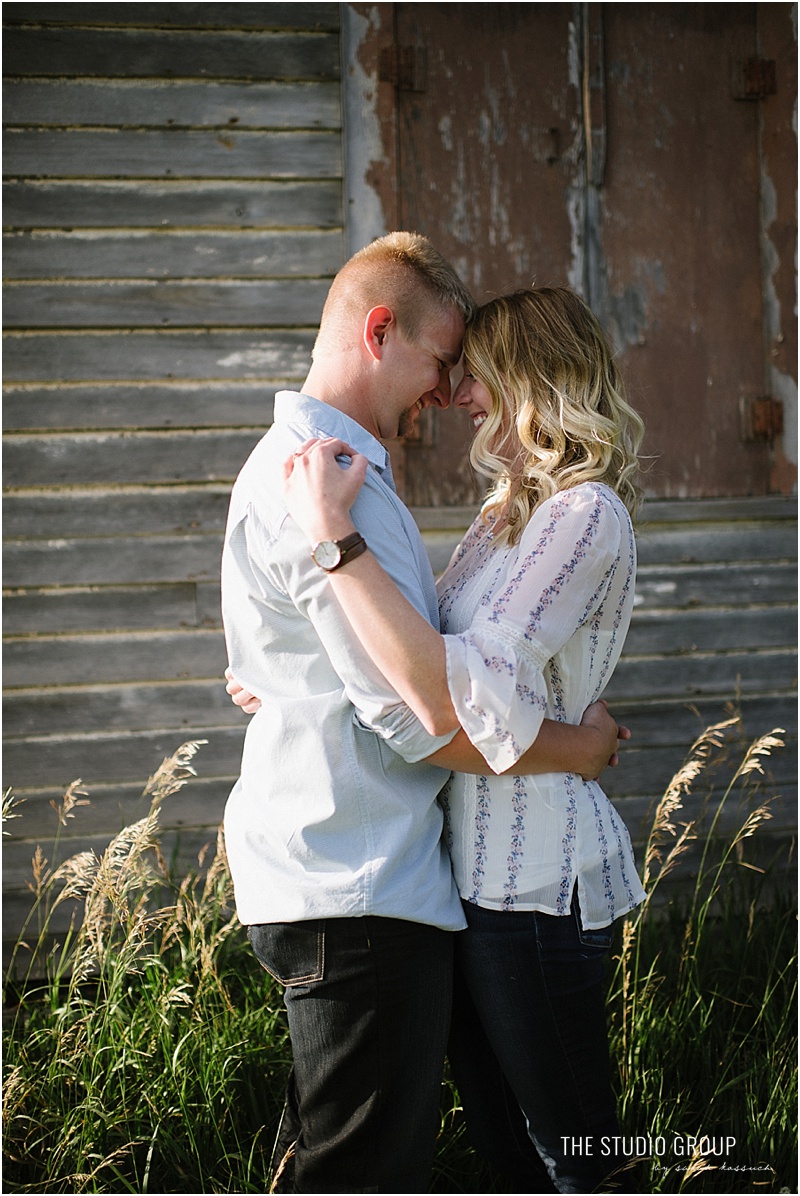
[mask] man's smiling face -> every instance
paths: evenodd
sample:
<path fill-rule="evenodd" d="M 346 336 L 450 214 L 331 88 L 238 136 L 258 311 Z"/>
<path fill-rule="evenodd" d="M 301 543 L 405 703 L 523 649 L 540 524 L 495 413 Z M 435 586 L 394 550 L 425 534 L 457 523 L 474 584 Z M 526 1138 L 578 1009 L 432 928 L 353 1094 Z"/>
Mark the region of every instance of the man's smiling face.
<path fill-rule="evenodd" d="M 379 418 L 381 439 L 407 435 L 413 428 L 419 412 L 428 406 L 448 407 L 451 397 L 450 373 L 460 360 L 464 326 L 462 316 L 453 308 L 436 311 L 434 316 L 425 323 L 418 337 L 412 341 L 399 328 L 395 328 L 393 345 L 386 358 L 387 369 L 391 370 L 391 381 L 382 400 Z"/>

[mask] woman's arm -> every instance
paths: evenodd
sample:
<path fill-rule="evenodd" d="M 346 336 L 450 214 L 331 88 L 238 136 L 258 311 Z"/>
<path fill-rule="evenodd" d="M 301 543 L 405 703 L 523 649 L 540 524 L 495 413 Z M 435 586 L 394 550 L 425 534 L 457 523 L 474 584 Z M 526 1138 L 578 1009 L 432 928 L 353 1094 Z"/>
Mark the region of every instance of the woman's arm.
<path fill-rule="evenodd" d="M 573 772 L 588 780 L 597 779 L 605 768 L 617 766 L 619 741 L 632 738 L 630 729 L 616 724 L 603 700 L 587 708 L 579 726 L 544 719 L 535 741 L 517 761 L 500 775 L 536 775 L 559 772 Z M 487 770 L 486 760 L 471 742 L 462 728 L 450 742 L 425 760 L 456 772 L 484 775 Z"/>
<path fill-rule="evenodd" d="M 432 763 L 461 772 L 485 773 L 487 762 L 462 731 L 448 689 L 444 638 L 411 606 L 369 551 L 329 575 L 329 583 L 364 649 L 432 736 L 458 731 L 452 742 L 428 758 Z M 355 530 L 349 512 L 365 478 L 367 461 L 339 440 L 306 443 L 286 465 L 287 493 L 290 511 L 313 545 L 321 540 L 341 540 Z M 626 729 L 618 728 L 603 704 L 595 704 L 582 727 L 545 720 L 534 743 L 509 772 L 524 774 L 573 771 L 587 778 L 597 776 L 608 763 L 616 763 L 617 739 L 630 737 Z M 341 454 L 351 455 L 351 467 L 343 470 L 335 460 Z"/>

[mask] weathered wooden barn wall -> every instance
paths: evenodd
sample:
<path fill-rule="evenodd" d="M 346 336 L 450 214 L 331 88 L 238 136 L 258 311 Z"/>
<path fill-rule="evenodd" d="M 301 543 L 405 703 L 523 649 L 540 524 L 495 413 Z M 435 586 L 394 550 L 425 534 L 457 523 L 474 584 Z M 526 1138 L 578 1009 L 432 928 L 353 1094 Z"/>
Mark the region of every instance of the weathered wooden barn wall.
<path fill-rule="evenodd" d="M 5 573 L 5 782 L 26 800 L 5 853 L 5 920 L 18 926 L 36 841 L 50 857 L 56 818 L 48 803 L 81 776 L 93 802 L 65 829 L 65 849 L 105 845 L 110 835 L 143 812 L 138 796 L 149 773 L 186 738 L 209 739 L 198 761 L 202 779 L 164 810 L 165 822 L 181 829 L 184 859 L 213 835 L 239 762 L 243 720 L 223 691 L 225 654 L 219 619 L 218 565 L 230 483 L 271 419 L 273 393 L 285 381 L 303 380 L 325 292 L 342 259 L 339 5 L 327 3 L 209 4 L 19 4 L 5 5 Z"/>
<path fill-rule="evenodd" d="M 725 704 L 740 695 L 747 735 L 787 728 L 787 749 L 772 760 L 780 801 L 759 840 L 766 855 L 791 852 L 796 825 L 796 508 L 797 414 L 796 355 L 796 5 L 787 4 L 412 4 L 346 5 L 343 27 L 346 125 L 359 133 L 356 153 L 348 155 L 346 184 L 352 247 L 398 224 L 428 233 L 460 269 L 479 300 L 532 282 L 574 285 L 587 297 L 614 335 L 634 402 L 648 422 L 648 497 L 640 533 L 639 603 L 625 654 L 608 694 L 635 734 L 620 769 L 604 778 L 640 841 L 649 809 L 704 724 L 724 718 Z M 472 428 L 451 412 L 429 411 L 422 436 L 399 456 L 396 467 L 440 568 L 472 513 L 476 486 L 465 459 Z M 755 414 L 766 422 L 754 436 Z M 768 421 L 777 410 L 784 429 Z"/>
<path fill-rule="evenodd" d="M 186 860 L 213 835 L 239 764 L 244 719 L 223 694 L 217 572 L 230 481 L 270 420 L 272 395 L 281 382 L 302 379 L 322 298 L 342 256 L 391 227 L 415 224 L 457 262 L 479 297 L 532 281 L 574 283 L 610 314 L 639 406 L 647 405 L 654 462 L 640 539 L 639 608 L 611 696 L 636 735 L 620 769 L 606 778 L 638 839 L 648 809 L 698 729 L 740 691 L 748 732 L 793 726 L 796 538 L 793 500 L 796 411 L 794 298 L 795 36 L 792 5 L 17 4 L 6 6 L 5 781 L 27 800 L 5 853 L 5 917 L 12 934 L 30 897 L 25 887 L 36 842 L 49 852 L 55 821 L 49 802 L 80 775 L 93 801 L 65 828 L 65 850 L 104 845 L 120 826 L 143 812 L 139 794 L 146 775 L 185 738 L 209 739 L 196 760 L 200 777 L 164 807 Z M 420 437 L 395 459 L 436 568 L 441 568 L 473 513 L 476 491 L 463 457 L 470 434 L 456 413 L 432 413 Z M 777 62 L 777 93 L 743 101 L 730 95 L 730 56 L 743 31 L 756 59 Z M 784 436 L 745 442 L 731 413 L 761 394 L 783 401 Z M 772 758 L 781 798 L 763 850 L 784 849 L 794 824 L 794 752 Z M 604 78 L 606 157 L 603 178 L 587 174 L 585 102 Z M 654 268 L 667 237 L 677 278 Z M 681 438 L 692 446 L 690 469 L 673 470 Z M 696 152 L 689 163 L 675 154 L 688 137 Z M 346 69 L 339 79 L 339 17 Z"/>

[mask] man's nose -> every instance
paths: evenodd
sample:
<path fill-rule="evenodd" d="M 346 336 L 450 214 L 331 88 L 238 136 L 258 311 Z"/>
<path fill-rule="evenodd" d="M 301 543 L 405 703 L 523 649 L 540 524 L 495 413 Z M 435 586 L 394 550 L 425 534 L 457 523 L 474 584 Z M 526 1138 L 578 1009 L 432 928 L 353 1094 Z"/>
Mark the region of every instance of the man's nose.
<path fill-rule="evenodd" d="M 449 368 L 445 367 L 440 371 L 439 380 L 436 387 L 430 392 L 430 396 L 433 402 L 441 408 L 448 408 L 451 398 L 451 381 Z"/>

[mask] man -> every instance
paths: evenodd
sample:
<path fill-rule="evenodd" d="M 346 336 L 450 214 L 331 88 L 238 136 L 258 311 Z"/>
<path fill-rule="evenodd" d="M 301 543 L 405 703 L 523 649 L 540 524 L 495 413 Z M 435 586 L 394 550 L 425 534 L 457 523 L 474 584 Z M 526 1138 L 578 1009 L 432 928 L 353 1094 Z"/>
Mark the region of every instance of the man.
<path fill-rule="evenodd" d="M 246 735 L 241 774 L 225 809 L 225 831 L 239 914 L 259 961 L 284 985 L 294 1061 L 277 1155 L 293 1150 L 293 1190 L 300 1192 L 417 1192 L 427 1190 L 433 1158 L 442 1068 L 450 1014 L 452 933 L 465 925 L 441 833 L 443 817 L 435 799 L 450 769 L 483 773 L 487 765 L 462 732 L 432 739 L 369 661 L 326 585 L 328 571 L 347 565 L 365 541 L 417 610 L 438 627 L 436 592 L 424 547 L 412 518 L 394 491 L 387 452 L 379 441 L 406 433 L 423 407 L 450 403 L 450 376 L 474 302 L 452 269 L 424 237 L 395 232 L 356 254 L 339 272 L 329 292 L 303 393 L 280 392 L 273 425 L 245 464 L 232 495 L 223 559 L 223 611 L 231 674 L 260 704 Z M 313 554 L 285 509 L 282 464 L 305 440 L 337 436 L 368 458 L 372 467 L 352 512 L 358 532 L 352 543 L 318 545 Z M 594 728 L 547 725 L 515 771 L 598 771 L 616 748 L 615 723 L 601 709 Z"/>

